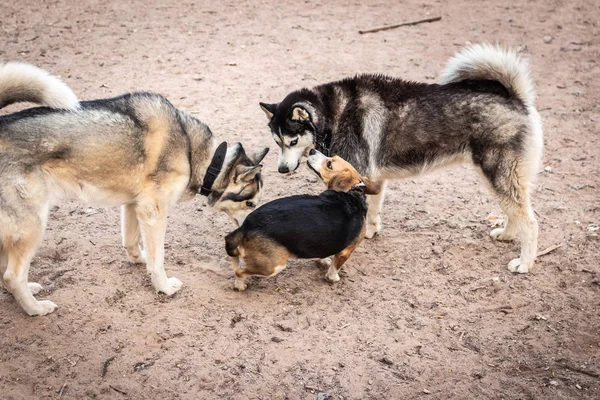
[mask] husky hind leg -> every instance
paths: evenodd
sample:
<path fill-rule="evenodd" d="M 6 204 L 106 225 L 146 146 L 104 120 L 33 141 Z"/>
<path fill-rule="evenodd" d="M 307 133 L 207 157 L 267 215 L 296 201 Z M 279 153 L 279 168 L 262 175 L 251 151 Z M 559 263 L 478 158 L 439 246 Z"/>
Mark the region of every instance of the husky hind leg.
<path fill-rule="evenodd" d="M 508 268 L 511 272 L 526 273 L 530 271 L 536 258 L 538 235 L 538 224 L 531 205 L 531 196 L 530 192 L 533 185 L 532 181 L 535 174 L 532 167 L 538 163 L 531 163 L 511 151 L 507 152 L 494 162 L 483 162 L 482 167 L 483 173 L 488 179 L 499 198 L 501 207 L 507 216 L 507 220 L 504 228 L 498 228 L 491 231 L 491 236 L 499 240 L 510 240 L 520 235 L 521 243 L 521 253 L 520 258 L 514 259 L 508 264 Z"/>
<path fill-rule="evenodd" d="M 28 274 L 31 261 L 41 241 L 47 216 L 47 208 L 41 212 L 42 221 L 36 218 L 28 223 L 23 223 L 19 237 L 12 240 L 5 241 L 0 259 L 0 261 L 6 261 L 6 268 L 3 274 L 4 283 L 8 291 L 12 293 L 16 301 L 29 316 L 42 316 L 51 313 L 57 308 L 56 304 L 50 301 L 38 301 L 32 295 L 38 293 L 42 288 L 38 283 L 32 282 L 28 282 Z"/>

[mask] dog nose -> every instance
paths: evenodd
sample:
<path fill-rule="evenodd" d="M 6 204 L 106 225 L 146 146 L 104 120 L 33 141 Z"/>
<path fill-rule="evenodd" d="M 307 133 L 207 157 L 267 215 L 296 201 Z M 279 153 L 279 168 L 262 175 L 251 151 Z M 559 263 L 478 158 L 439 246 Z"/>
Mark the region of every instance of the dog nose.
<path fill-rule="evenodd" d="M 278 168 L 278 172 L 281 173 L 287 173 L 289 172 L 289 168 L 286 166 L 279 166 Z"/>
<path fill-rule="evenodd" d="M 318 152 L 313 148 L 309 151 L 309 155 L 311 155 L 311 156 L 316 154 Z"/>

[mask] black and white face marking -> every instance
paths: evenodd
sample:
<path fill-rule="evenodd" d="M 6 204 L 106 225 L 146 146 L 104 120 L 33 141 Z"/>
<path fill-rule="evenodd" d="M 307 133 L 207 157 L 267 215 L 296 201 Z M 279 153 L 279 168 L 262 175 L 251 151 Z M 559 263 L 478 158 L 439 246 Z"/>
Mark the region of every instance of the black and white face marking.
<path fill-rule="evenodd" d="M 313 146 L 313 134 L 305 131 L 303 134 L 294 136 L 286 136 L 280 137 L 273 135 L 279 147 L 278 164 L 278 171 L 281 173 L 286 173 L 294 171 L 299 167 L 302 157 L 306 155 Z"/>
<path fill-rule="evenodd" d="M 248 215 L 255 209 L 260 201 L 262 192 L 262 181 L 259 177 L 257 180 L 249 184 L 243 184 L 228 187 L 211 209 L 214 211 L 222 211 L 226 213 L 234 223 L 240 226 Z"/>
<path fill-rule="evenodd" d="M 280 104 L 270 104 L 260 103 L 261 107 L 265 114 L 269 120 L 269 125 L 273 138 L 279 147 L 278 164 L 278 171 L 281 173 L 286 173 L 294 171 L 299 167 L 302 157 L 307 155 L 308 151 L 313 147 L 314 139 L 313 132 L 314 128 L 309 111 L 313 108 L 306 104 L 296 104 L 289 109 L 285 107 L 281 108 Z"/>
<path fill-rule="evenodd" d="M 228 149 L 227 156 L 222 171 L 223 176 L 218 178 L 208 199 L 209 210 L 214 211 L 224 211 L 236 225 L 240 226 L 248 215 L 255 209 L 261 199 L 263 182 L 260 173 L 262 165 L 257 165 L 267 153 L 268 149 L 264 149 L 247 158 L 243 149 L 239 144 L 235 144 Z"/>

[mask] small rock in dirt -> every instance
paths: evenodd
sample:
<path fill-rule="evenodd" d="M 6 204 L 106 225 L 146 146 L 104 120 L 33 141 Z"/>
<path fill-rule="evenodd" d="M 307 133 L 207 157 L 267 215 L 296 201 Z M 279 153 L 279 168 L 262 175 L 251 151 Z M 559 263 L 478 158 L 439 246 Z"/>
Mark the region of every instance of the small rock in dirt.
<path fill-rule="evenodd" d="M 558 381 L 554 380 L 552 380 L 548 383 L 552 386 L 558 386 Z"/>
<path fill-rule="evenodd" d="M 333 400 L 333 396 L 331 394 L 324 392 L 318 392 L 317 395 L 316 400 Z"/>
<path fill-rule="evenodd" d="M 134 371 L 137 372 L 146 369 L 154 364 L 154 360 L 147 360 L 143 362 L 139 362 L 134 365 Z"/>
<path fill-rule="evenodd" d="M 534 319 L 538 321 L 542 320 L 546 321 L 548 318 L 542 315 L 535 315 Z"/>
<path fill-rule="evenodd" d="M 443 252 L 443 250 L 441 246 L 433 246 L 432 248 L 432 252 L 437 255 L 441 255 Z"/>
<path fill-rule="evenodd" d="M 283 339 L 275 336 L 271 338 L 271 341 L 277 343 L 281 342 L 285 339 Z"/>
<path fill-rule="evenodd" d="M 382 364 L 390 365 L 390 366 L 394 364 L 393 361 L 392 361 L 386 357 L 382 357 L 384 358 L 379 359 L 379 362 L 384 363 Z"/>
<path fill-rule="evenodd" d="M 284 326 L 285 325 L 279 324 L 274 325 L 280 330 L 284 332 L 292 332 L 293 330 L 292 328 Z"/>
<path fill-rule="evenodd" d="M 552 42 L 553 38 L 551 35 L 547 35 L 543 37 L 543 41 L 548 44 Z"/>
<path fill-rule="evenodd" d="M 578 384 L 576 384 L 575 387 L 580 390 L 582 390 L 582 386 L 581 386 Z"/>
<path fill-rule="evenodd" d="M 425 394 L 431 394 L 431 391 L 427 390 L 429 389 L 424 389 L 423 392 Z"/>
<path fill-rule="evenodd" d="M 241 314 L 237 314 L 237 312 L 231 320 L 231 325 L 230 325 L 232 328 L 239 322 L 243 320 L 243 316 Z"/>

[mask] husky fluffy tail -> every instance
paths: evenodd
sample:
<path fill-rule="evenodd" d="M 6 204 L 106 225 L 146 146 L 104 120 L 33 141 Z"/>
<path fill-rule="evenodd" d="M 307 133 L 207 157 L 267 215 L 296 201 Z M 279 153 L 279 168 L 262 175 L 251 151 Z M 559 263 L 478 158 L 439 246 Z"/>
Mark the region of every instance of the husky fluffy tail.
<path fill-rule="evenodd" d="M 496 80 L 507 89 L 510 95 L 519 98 L 528 108 L 533 107 L 536 95 L 527 62 L 519 57 L 515 51 L 488 44 L 476 44 L 463 49 L 450 59 L 439 80 L 440 85 L 467 80 Z"/>
<path fill-rule="evenodd" d="M 32 102 L 52 108 L 74 110 L 78 108 L 79 102 L 76 96 L 66 84 L 56 77 L 46 71 L 32 65 L 18 62 L 11 62 L 4 64 L 0 64 L 0 109 L 10 104 L 20 102 Z"/>
<path fill-rule="evenodd" d="M 227 254 L 231 257 L 238 257 L 240 254 L 238 247 L 241 243 L 242 239 L 244 235 L 241 229 L 239 228 L 227 235 L 225 239 L 226 241 L 226 250 Z"/>

